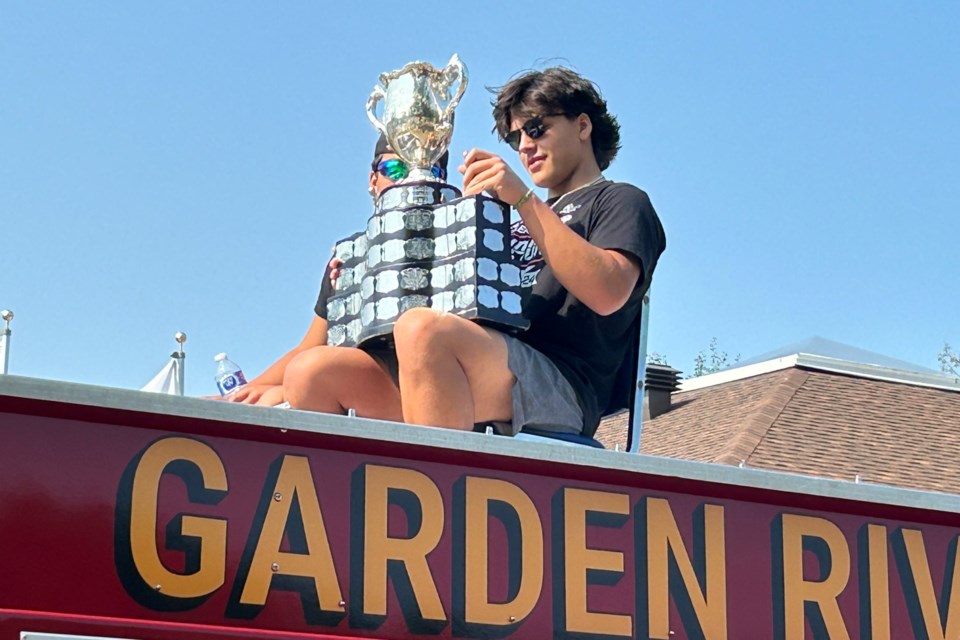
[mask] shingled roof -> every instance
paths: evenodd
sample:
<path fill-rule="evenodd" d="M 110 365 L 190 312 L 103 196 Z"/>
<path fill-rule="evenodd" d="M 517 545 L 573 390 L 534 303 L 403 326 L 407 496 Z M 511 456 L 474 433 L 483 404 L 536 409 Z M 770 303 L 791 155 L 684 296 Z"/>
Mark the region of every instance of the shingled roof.
<path fill-rule="evenodd" d="M 640 450 L 645 454 L 814 475 L 824 477 L 880 483 L 920 489 L 960 493 L 960 389 L 960 380 L 918 368 L 910 371 L 801 353 L 752 364 L 686 381 L 673 397 L 671 410 L 644 423 Z M 610 448 L 626 441 L 626 414 L 607 420 L 597 435 Z"/>

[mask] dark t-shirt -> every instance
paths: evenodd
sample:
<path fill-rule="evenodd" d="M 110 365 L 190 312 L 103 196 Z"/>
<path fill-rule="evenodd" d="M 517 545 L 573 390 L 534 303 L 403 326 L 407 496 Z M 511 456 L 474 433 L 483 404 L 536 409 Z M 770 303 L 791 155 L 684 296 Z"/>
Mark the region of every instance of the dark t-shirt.
<path fill-rule="evenodd" d="M 665 233 L 646 193 L 629 184 L 604 181 L 562 197 L 558 214 L 568 227 L 597 247 L 619 251 L 638 260 L 641 267 L 641 275 L 625 306 L 608 316 L 600 316 L 570 294 L 558 281 L 521 221 L 512 224 L 512 251 L 521 268 L 523 286 L 532 286 L 523 313 L 531 322 L 530 329 L 519 337 L 550 358 L 573 386 L 584 414 L 584 434 L 594 433 L 603 411 L 610 403 L 617 371 L 632 352 L 634 335 L 632 331 L 658 259 L 665 248 Z"/>
<path fill-rule="evenodd" d="M 314 308 L 316 315 L 321 318 L 326 319 L 327 315 L 327 301 L 333 294 L 333 287 L 330 280 L 330 276 L 331 268 L 329 260 L 323 275 L 320 292 Z"/>

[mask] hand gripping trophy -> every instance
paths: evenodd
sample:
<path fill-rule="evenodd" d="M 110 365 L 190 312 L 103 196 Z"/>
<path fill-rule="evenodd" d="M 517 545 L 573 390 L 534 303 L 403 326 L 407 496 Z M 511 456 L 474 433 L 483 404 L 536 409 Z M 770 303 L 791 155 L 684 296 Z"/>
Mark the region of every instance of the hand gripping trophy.
<path fill-rule="evenodd" d="M 521 313 L 520 269 L 510 261 L 510 216 L 508 204 L 484 195 L 461 197 L 461 191 L 433 175 L 431 168 L 449 147 L 453 131 L 454 112 L 467 86 L 467 70 L 455 53 L 443 70 L 422 62 L 413 62 L 396 71 L 384 73 L 367 102 L 367 115 L 398 156 L 413 167 L 409 176 L 381 192 L 365 230 L 338 242 L 334 253 L 343 262 L 335 293 L 328 302 L 328 344 L 354 346 L 373 341 L 389 341 L 396 318 L 409 308 L 424 306 L 457 314 L 513 332 L 528 327 Z M 383 101 L 383 117 L 378 120 L 375 108 Z M 456 93 L 450 98 L 453 82 L 457 82 Z"/>

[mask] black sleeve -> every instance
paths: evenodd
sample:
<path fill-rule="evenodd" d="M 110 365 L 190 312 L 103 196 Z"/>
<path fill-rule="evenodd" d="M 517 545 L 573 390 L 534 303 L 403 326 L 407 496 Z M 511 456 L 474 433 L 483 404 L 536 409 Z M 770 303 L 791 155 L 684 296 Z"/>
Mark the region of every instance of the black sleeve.
<path fill-rule="evenodd" d="M 328 261 L 322 280 L 320 291 L 314 310 L 316 315 L 321 318 L 326 319 L 327 311 L 327 301 L 333 294 L 333 289 L 330 278 L 331 267 Z"/>
<path fill-rule="evenodd" d="M 612 185 L 599 194 L 587 231 L 587 240 L 592 244 L 601 248 L 621 251 L 636 257 L 640 263 L 643 277 L 637 286 L 646 285 L 666 244 L 664 231 L 657 215 L 646 193 L 630 184 L 617 183 Z"/>

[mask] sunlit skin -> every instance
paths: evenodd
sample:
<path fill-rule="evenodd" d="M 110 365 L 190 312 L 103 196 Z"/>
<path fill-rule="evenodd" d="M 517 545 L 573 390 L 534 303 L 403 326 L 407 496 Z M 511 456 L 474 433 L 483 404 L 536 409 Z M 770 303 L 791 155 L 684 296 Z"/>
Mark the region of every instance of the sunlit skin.
<path fill-rule="evenodd" d="M 307 331 L 302 340 L 292 349 L 275 362 L 263 372 L 237 391 L 222 399 L 233 402 L 274 406 L 284 401 L 283 382 L 288 365 L 299 355 L 314 348 L 326 345 L 327 339 L 327 320 L 314 315 Z M 386 188 L 393 185 L 394 181 L 371 169 L 368 178 L 368 186 L 373 194 L 378 195 Z M 380 161 L 397 158 L 395 154 L 388 153 L 380 155 Z M 335 258 L 331 263 L 332 268 L 331 279 L 335 280 L 337 273 Z M 374 362 L 379 372 L 379 366 Z"/>
<path fill-rule="evenodd" d="M 525 225 L 558 279 L 568 291 L 598 314 L 607 315 L 620 309 L 627 300 L 639 277 L 639 267 L 634 259 L 618 252 L 597 248 L 569 229 L 549 206 L 534 195 L 518 210 Z M 519 159 L 536 186 L 548 189 L 548 197 L 556 197 L 589 183 L 601 175 L 591 144 L 592 123 L 585 113 L 571 119 L 564 116 L 544 116 L 543 121 L 546 126 L 544 134 L 534 141 L 520 128 L 530 114 L 513 114 L 511 130 L 520 130 Z M 485 151 L 474 149 L 468 152 L 460 169 L 464 176 L 464 194 L 486 191 L 509 203 L 518 202 L 527 191 L 526 185 L 499 156 Z"/>
<path fill-rule="evenodd" d="M 512 416 L 511 392 L 515 379 L 507 364 L 508 348 L 501 334 L 459 317 L 419 307 L 405 312 L 397 321 L 394 334 L 400 369 L 400 385 L 404 420 L 410 423 L 468 430 L 477 422 L 509 420 Z M 567 227 L 546 203 L 533 195 L 517 211 L 560 283 L 597 314 L 607 315 L 622 308 L 640 277 L 636 260 L 621 253 L 595 247 Z M 546 132 L 535 141 L 522 131 L 518 155 L 532 182 L 554 198 L 593 181 L 601 175 L 591 144 L 592 123 L 584 113 L 577 117 L 545 116 Z M 529 189 L 500 156 L 474 148 L 465 154 L 460 170 L 464 177 L 464 195 L 486 192 L 510 204 L 519 202 Z M 529 114 L 515 114 L 510 130 L 519 130 Z"/>
<path fill-rule="evenodd" d="M 395 324 L 394 335 L 400 370 L 399 390 L 379 363 L 361 350 L 326 346 L 326 321 L 316 317 L 304 341 L 250 384 L 268 388 L 254 398 L 249 394 L 235 401 L 274 404 L 285 398 L 294 408 L 339 413 L 353 407 L 362 416 L 468 430 L 477 422 L 508 421 L 512 416 L 511 390 L 515 380 L 507 365 L 507 345 L 501 334 L 449 313 L 419 307 L 405 312 Z M 575 296 L 600 315 L 612 313 L 624 305 L 638 278 L 640 270 L 634 260 L 618 252 L 598 249 L 569 229 L 546 203 L 533 195 L 519 209 L 519 214 L 560 282 Z M 591 182 L 601 174 L 589 140 L 592 126 L 588 116 L 571 117 L 545 116 L 545 134 L 534 140 L 521 131 L 519 158 L 534 185 L 546 189 L 553 198 Z M 527 186 L 498 155 L 474 148 L 465 154 L 460 170 L 464 177 L 463 195 L 486 192 L 508 203 L 516 203 L 529 191 Z M 378 193 L 393 182 L 371 171 L 370 186 Z M 526 119 L 517 114 L 510 129 L 518 130 Z M 278 372 L 283 383 L 279 389 L 274 381 Z"/>

